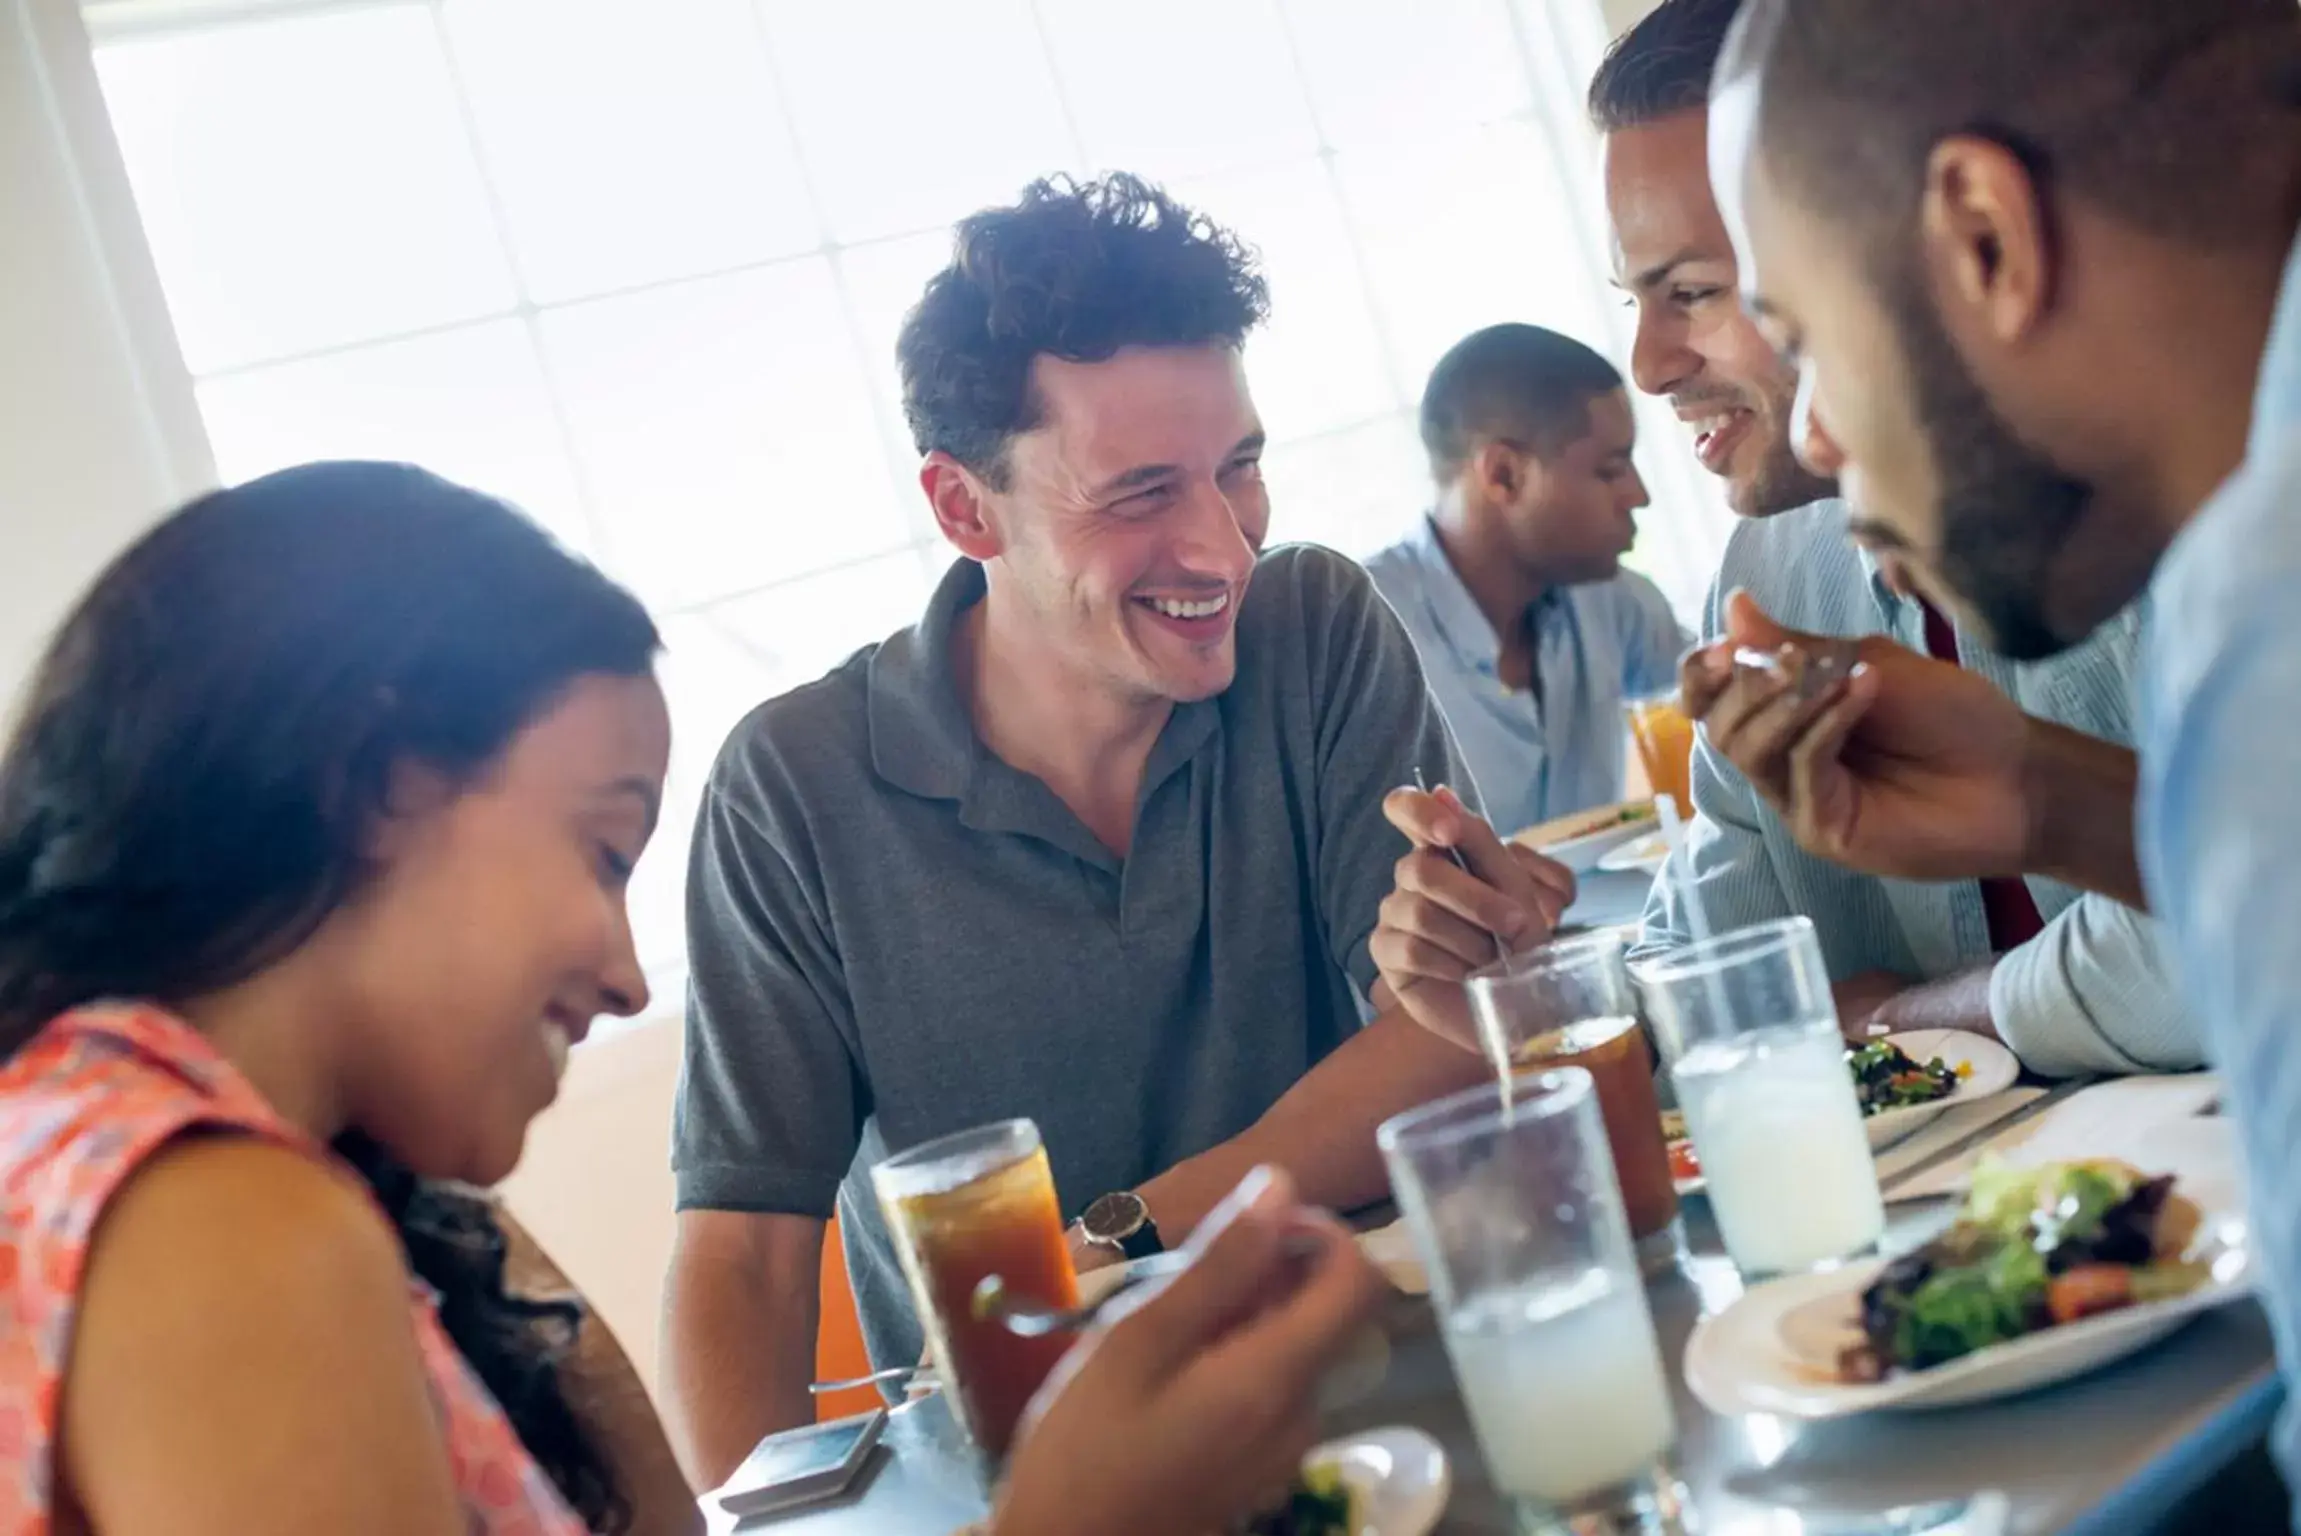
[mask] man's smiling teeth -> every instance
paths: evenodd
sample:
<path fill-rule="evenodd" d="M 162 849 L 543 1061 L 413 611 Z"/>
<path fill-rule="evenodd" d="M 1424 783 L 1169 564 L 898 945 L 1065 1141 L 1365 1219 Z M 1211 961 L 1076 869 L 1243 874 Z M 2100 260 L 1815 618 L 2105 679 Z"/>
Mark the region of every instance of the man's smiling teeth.
<path fill-rule="evenodd" d="M 1220 613 L 1227 607 L 1229 600 L 1228 592 L 1201 601 L 1190 601 L 1162 598 L 1148 598 L 1143 601 L 1166 616 L 1181 619 L 1193 619 L 1210 617 Z"/>
<path fill-rule="evenodd" d="M 1698 419 L 1692 424 L 1698 434 L 1709 434 L 1719 432 L 1729 426 L 1740 413 L 1736 411 Z"/>

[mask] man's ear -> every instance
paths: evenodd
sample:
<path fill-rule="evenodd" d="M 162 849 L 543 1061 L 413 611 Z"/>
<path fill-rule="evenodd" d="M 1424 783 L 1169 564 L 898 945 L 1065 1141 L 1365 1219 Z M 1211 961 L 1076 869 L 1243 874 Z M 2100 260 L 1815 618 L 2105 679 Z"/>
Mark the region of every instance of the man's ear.
<path fill-rule="evenodd" d="M 1540 466 L 1532 457 L 1511 444 L 1497 440 L 1484 443 L 1476 450 L 1464 472 L 1467 487 L 1477 500 L 1489 505 L 1509 506 L 1517 503 L 1541 473 Z"/>
<path fill-rule="evenodd" d="M 927 455 L 919 470 L 920 484 L 928 499 L 936 521 L 946 540 L 964 555 L 981 563 L 997 557 L 1003 550 L 1003 541 L 990 501 L 988 488 L 977 474 L 949 454 L 938 450 Z"/>
<path fill-rule="evenodd" d="M 1958 135 L 1940 141 L 1928 157 L 1918 225 L 1927 265 L 1942 303 L 1958 312 L 1950 328 L 1957 333 L 1985 335 L 2002 344 L 2020 343 L 2038 325 L 2052 301 L 2055 256 L 2052 225 L 2036 182 L 2018 155 L 2000 142 L 1977 135 Z"/>

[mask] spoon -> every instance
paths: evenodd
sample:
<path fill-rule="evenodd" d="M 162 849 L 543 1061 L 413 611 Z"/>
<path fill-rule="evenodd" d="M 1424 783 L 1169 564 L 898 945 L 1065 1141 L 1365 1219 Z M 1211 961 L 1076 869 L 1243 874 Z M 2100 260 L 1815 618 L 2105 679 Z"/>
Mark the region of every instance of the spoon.
<path fill-rule="evenodd" d="M 1128 1263 L 1116 1286 L 1094 1301 L 1072 1308 L 1057 1308 L 1008 1294 L 1003 1275 L 986 1275 L 974 1290 L 970 1308 L 976 1321 L 1000 1321 L 1012 1334 L 1029 1339 L 1084 1330 L 1119 1296 L 1148 1282 L 1168 1278 L 1186 1269 L 1196 1255 L 1186 1250 L 1166 1252 Z M 1290 1261 L 1301 1262 L 1317 1258 L 1323 1250 L 1317 1239 L 1298 1233 L 1281 1238 L 1280 1253 Z"/>
<path fill-rule="evenodd" d="M 1076 1332 L 1088 1327 L 1112 1300 L 1149 1280 L 1164 1278 L 1180 1272 L 1190 1262 L 1192 1255 L 1181 1251 L 1164 1253 L 1131 1263 L 1117 1285 L 1093 1302 L 1070 1308 L 1056 1308 L 1008 1294 L 1003 1276 L 994 1273 L 983 1278 L 972 1295 L 971 1310 L 976 1321 L 1001 1321 L 1008 1331 L 1022 1338 L 1037 1338 L 1056 1333 Z"/>
<path fill-rule="evenodd" d="M 1860 658 L 1857 643 L 1839 638 L 1822 638 L 1811 641 L 1786 645 L 1773 652 L 1745 646 L 1735 649 L 1732 662 L 1738 668 L 1762 672 L 1789 686 L 1800 703 L 1810 701 L 1852 673 Z"/>
<path fill-rule="evenodd" d="M 914 1391 L 923 1391 L 940 1386 L 939 1378 L 931 1365 L 890 1367 L 857 1377 L 840 1380 L 812 1382 L 809 1387 L 810 1394 L 822 1395 L 906 1380 Z"/>

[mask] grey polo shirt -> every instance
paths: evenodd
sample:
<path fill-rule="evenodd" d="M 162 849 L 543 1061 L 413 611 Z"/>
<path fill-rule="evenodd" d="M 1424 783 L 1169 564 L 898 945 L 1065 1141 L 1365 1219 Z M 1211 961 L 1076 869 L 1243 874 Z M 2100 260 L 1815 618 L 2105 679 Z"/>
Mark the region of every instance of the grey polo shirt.
<path fill-rule="evenodd" d="M 1372 988 L 1368 942 L 1405 841 L 1381 817 L 1381 798 L 1422 766 L 1434 782 L 1466 783 L 1403 629 L 1359 567 L 1326 549 L 1297 545 L 1264 554 L 1238 610 L 1236 681 L 1217 699 L 1178 706 L 1150 752 L 1128 857 L 1114 856 L 1044 784 L 992 755 L 977 738 L 953 680 L 952 623 L 985 592 L 981 567 L 963 560 L 942 580 L 920 624 L 859 653 L 823 679 L 762 705 L 734 730 L 716 762 L 697 828 L 687 904 L 692 977 L 673 1149 L 679 1207 L 839 1216 L 868 1346 L 881 1365 L 917 1359 L 922 1338 L 867 1175 L 888 1152 L 1001 1117 L 1030 1116 L 1042 1129 L 1065 1211 L 1148 1178 L 1243 1131 L 1360 1024 L 1352 987 Z"/>

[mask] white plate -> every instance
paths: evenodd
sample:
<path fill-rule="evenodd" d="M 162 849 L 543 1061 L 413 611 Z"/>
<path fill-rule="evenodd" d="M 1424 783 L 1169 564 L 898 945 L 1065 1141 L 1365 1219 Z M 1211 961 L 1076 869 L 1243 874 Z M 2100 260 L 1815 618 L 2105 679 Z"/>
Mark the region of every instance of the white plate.
<path fill-rule="evenodd" d="M 1884 1267 L 1884 1260 L 1769 1282 L 1747 1292 L 1722 1313 L 1699 1321 L 1685 1349 L 1684 1372 L 1688 1387 L 1705 1406 L 1722 1415 L 1766 1413 L 1821 1420 L 1879 1410 L 1948 1407 L 2005 1397 L 2051 1385 L 2126 1357 L 2166 1336 L 2194 1316 L 2249 1294 L 2253 1281 L 2243 1220 L 2226 1216 L 2210 1221 L 2203 1255 L 2213 1263 L 2213 1279 L 2187 1296 L 2121 1309 L 1987 1348 L 1925 1371 L 1897 1375 L 1875 1384 L 1848 1384 L 1835 1379 L 1835 1349 L 1853 1337 L 1860 1294 Z"/>
<path fill-rule="evenodd" d="M 1639 872 L 1658 875 L 1666 861 L 1668 846 L 1666 835 L 1657 829 L 1617 846 L 1597 859 L 1595 866 L 1599 871 L 1616 873 Z"/>
<path fill-rule="evenodd" d="M 1437 1441 L 1419 1429 L 1395 1425 L 1339 1439 L 1313 1449 L 1304 1458 L 1305 1469 L 1331 1464 L 1356 1496 L 1361 1519 L 1354 1536 L 1427 1536 L 1442 1516 L 1452 1489 L 1448 1459 Z"/>
<path fill-rule="evenodd" d="M 1934 1103 L 1893 1110 L 1865 1119 L 1865 1130 L 1873 1154 L 1900 1143 L 1953 1107 L 2005 1092 L 2017 1083 L 2020 1070 L 2018 1059 L 2002 1043 L 1967 1031 L 1933 1030 L 1905 1032 L 1884 1037 L 1922 1063 L 1938 1056 L 1952 1066 L 1969 1065 L 1971 1070 L 1951 1095 Z M 1681 1198 L 1700 1192 L 1706 1187 L 1702 1177 L 1673 1180 Z"/>
<path fill-rule="evenodd" d="M 1918 1131 L 1952 1107 L 1999 1093 L 2016 1085 L 2021 1065 L 2012 1052 L 1996 1040 L 1965 1030 L 1928 1030 L 1893 1034 L 1882 1037 L 1922 1064 L 1938 1056 L 1953 1067 L 1970 1067 L 1953 1094 L 1935 1102 L 1886 1111 L 1864 1120 L 1872 1152 L 1884 1150 Z"/>
<path fill-rule="evenodd" d="M 1656 829 L 1656 814 L 1650 799 L 1598 807 L 1557 818 L 1513 833 L 1509 841 L 1534 849 L 1579 874 L 1594 868 L 1600 857 L 1623 844 Z M 1626 821 L 1620 819 L 1624 811 L 1642 810 L 1644 814 Z"/>

